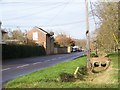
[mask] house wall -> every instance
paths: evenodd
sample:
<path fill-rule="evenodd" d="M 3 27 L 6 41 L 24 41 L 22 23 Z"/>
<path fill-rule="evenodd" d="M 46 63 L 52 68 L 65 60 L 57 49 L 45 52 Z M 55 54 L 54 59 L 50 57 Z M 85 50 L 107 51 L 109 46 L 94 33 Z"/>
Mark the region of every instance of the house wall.
<path fill-rule="evenodd" d="M 52 36 L 51 41 L 51 54 L 54 54 L 54 38 Z"/>
<path fill-rule="evenodd" d="M 46 35 L 47 42 L 46 46 L 47 48 L 46 47 L 47 54 L 54 54 L 54 39 L 48 35 Z"/>
<path fill-rule="evenodd" d="M 46 47 L 46 52 L 48 56 L 50 53 L 51 48 L 50 45 L 50 39 L 48 35 L 46 35 L 46 42 L 47 40 L 46 44 L 47 42 Z"/>
<path fill-rule="evenodd" d="M 46 33 L 45 33 L 42 31 L 36 28 L 33 28 L 32 30 L 27 33 L 27 35 L 28 39 L 32 40 L 39 44 L 39 45 L 43 45 L 45 49 L 46 47 Z M 38 40 L 33 40 L 33 33 L 34 33 L 37 32 L 38 34 Z"/>
<path fill-rule="evenodd" d="M 46 51 L 46 53 L 47 55 L 52 54 L 54 54 L 54 38 L 52 37 L 51 39 L 51 36 L 45 32 L 39 29 L 35 28 L 32 29 L 32 30 L 27 33 L 28 40 L 29 39 L 30 39 L 34 41 L 40 45 L 43 45 Z M 38 40 L 33 40 L 33 33 L 34 33 L 37 32 L 38 34 Z"/>

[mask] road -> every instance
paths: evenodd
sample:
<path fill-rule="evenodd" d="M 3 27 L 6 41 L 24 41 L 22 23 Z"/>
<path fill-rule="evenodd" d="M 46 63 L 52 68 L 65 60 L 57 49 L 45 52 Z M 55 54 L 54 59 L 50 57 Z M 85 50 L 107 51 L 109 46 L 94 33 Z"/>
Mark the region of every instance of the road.
<path fill-rule="evenodd" d="M 76 58 L 83 55 L 85 53 L 83 52 L 75 52 L 77 53 L 65 54 L 53 55 L 38 57 L 30 58 L 11 60 L 3 61 L 2 64 L 3 62 L 2 69 L 2 84 L 4 84 L 8 81 L 13 79 L 19 76 L 20 76 L 31 73 L 32 72 L 46 68 L 54 65 L 61 62 L 64 62 L 75 59 Z"/>

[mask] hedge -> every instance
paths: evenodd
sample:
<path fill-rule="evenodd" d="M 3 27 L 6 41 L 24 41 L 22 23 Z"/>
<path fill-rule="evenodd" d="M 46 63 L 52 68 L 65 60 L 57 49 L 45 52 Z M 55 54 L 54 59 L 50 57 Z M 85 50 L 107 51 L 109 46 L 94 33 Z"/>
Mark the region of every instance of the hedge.
<path fill-rule="evenodd" d="M 41 56 L 46 55 L 45 50 L 43 46 L 37 46 L 23 45 L 2 45 L 2 59 L 10 59 L 23 58 L 37 56 Z"/>

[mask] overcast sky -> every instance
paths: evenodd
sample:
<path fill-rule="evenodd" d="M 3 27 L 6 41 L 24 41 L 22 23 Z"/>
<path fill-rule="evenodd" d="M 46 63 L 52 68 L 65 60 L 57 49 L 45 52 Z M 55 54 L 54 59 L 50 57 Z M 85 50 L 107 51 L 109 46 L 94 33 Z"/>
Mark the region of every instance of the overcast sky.
<path fill-rule="evenodd" d="M 85 0 L 0 0 L 0 19 L 2 22 L 2 28 L 9 28 L 14 29 L 18 26 L 21 30 L 29 30 L 35 26 L 41 27 L 42 28 L 47 31 L 51 31 L 55 32 L 55 34 L 61 33 L 65 33 L 71 37 L 81 39 L 86 38 L 85 34 L 86 30 L 85 13 Z M 90 21 L 90 32 L 94 31 L 94 22 L 92 18 L 93 17 L 89 17 Z M 90 8 L 89 9 L 90 11 Z"/>

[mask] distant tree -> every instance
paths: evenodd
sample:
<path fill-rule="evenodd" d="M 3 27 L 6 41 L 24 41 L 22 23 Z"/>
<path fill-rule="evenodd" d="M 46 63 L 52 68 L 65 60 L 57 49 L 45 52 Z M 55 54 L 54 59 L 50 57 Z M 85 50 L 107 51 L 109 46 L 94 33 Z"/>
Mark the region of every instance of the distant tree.
<path fill-rule="evenodd" d="M 75 45 L 80 47 L 84 49 L 86 48 L 86 39 L 75 39 Z"/>
<path fill-rule="evenodd" d="M 75 41 L 71 38 L 69 37 L 65 34 L 58 34 L 55 38 L 55 42 L 57 42 L 61 47 L 74 46 L 75 45 Z"/>
<path fill-rule="evenodd" d="M 12 33 L 11 31 L 12 35 L 12 39 L 17 39 L 21 41 L 21 39 L 22 41 L 24 36 L 22 35 L 24 35 L 21 30 L 14 30 Z"/>
<path fill-rule="evenodd" d="M 60 47 L 60 43 L 59 45 L 58 42 L 54 41 L 54 47 Z"/>
<path fill-rule="evenodd" d="M 11 31 L 11 39 L 13 40 L 17 40 L 22 44 L 24 44 L 26 39 L 25 35 L 24 37 L 25 34 L 20 30 L 13 30 L 15 31 Z"/>
<path fill-rule="evenodd" d="M 67 38 L 66 43 L 70 46 L 75 46 L 75 42 L 72 38 L 68 37 Z"/>
<path fill-rule="evenodd" d="M 9 30 L 5 29 L 6 32 L 7 30 L 7 34 L 4 35 L 3 40 L 8 44 L 18 44 L 31 45 L 37 45 L 33 40 L 29 40 L 26 35 L 27 30 L 26 32 L 23 32 L 19 29 L 14 30 L 8 29 Z"/>

